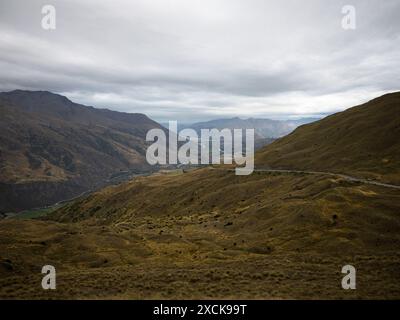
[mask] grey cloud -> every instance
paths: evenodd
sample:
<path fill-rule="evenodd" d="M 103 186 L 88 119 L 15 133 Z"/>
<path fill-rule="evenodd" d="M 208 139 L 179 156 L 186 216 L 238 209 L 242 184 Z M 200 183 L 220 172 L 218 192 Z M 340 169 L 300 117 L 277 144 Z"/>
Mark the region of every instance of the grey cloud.
<path fill-rule="evenodd" d="M 0 90 L 11 90 L 17 88 L 54 91 L 65 94 L 78 102 L 124 111 L 143 112 L 156 119 L 201 120 L 229 116 L 255 116 L 268 117 L 324 114 L 340 110 L 385 92 L 398 90 L 400 59 L 398 53 L 400 37 L 400 2 L 395 0 L 351 1 L 357 11 L 357 30 L 347 32 L 341 28 L 342 8 L 348 1 L 325 1 L 321 0 L 299 1 L 226 0 L 116 1 L 51 1 L 57 9 L 57 30 L 45 31 L 40 28 L 40 8 L 49 1 L 0 0 Z"/>

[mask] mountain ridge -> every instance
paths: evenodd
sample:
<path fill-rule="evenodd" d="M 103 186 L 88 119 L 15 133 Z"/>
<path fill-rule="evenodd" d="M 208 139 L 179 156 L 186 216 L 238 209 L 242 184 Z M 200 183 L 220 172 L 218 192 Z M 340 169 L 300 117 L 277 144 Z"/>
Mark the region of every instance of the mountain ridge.
<path fill-rule="evenodd" d="M 318 120 L 320 118 L 302 118 L 294 120 L 277 120 L 266 118 L 254 118 L 252 117 L 244 119 L 237 117 L 230 118 L 222 118 L 188 124 L 178 125 L 178 129 L 189 128 L 194 129 L 197 133 L 202 129 L 241 129 L 255 129 L 255 139 L 274 139 L 287 134 L 294 130 L 297 126 Z M 162 124 L 167 128 L 169 124 Z"/>
<path fill-rule="evenodd" d="M 288 135 L 277 140 L 262 149 L 255 155 L 255 166 L 278 169 L 289 169 L 330 171 L 374 179 L 385 182 L 396 184 L 400 184 L 400 143 L 398 138 L 400 134 L 400 92 L 393 92 L 371 100 L 367 102 L 329 116 L 313 123 L 301 126 Z"/>
<path fill-rule="evenodd" d="M 142 114 L 129 114 L 86 106 L 75 103 L 63 96 L 45 91 L 29 91 L 17 90 L 0 94 L 0 108 L 3 116 L 0 120 L 0 187 L 2 191 L 0 211 L 19 210 L 51 204 L 63 199 L 63 189 L 66 193 L 64 199 L 73 197 L 85 191 L 105 184 L 107 179 L 113 174 L 122 171 L 134 171 L 141 172 L 154 170 L 147 163 L 145 156 L 147 143 L 145 139 L 147 131 L 153 128 L 163 129 L 161 125 Z"/>

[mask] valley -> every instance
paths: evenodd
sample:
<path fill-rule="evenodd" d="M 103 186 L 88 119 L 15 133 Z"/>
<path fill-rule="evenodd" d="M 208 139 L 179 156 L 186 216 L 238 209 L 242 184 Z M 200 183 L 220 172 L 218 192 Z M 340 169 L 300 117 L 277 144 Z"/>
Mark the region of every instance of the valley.
<path fill-rule="evenodd" d="M 236 176 L 234 167 L 224 165 L 178 170 L 163 170 L 100 189 L 31 219 L 8 218 L 0 221 L 0 298 L 44 299 L 400 299 L 400 194 L 398 180 L 399 139 L 391 139 L 399 120 L 398 92 L 299 128 L 292 133 L 260 149 L 256 154 L 256 169 L 248 176 Z M 337 132 L 337 126 L 348 122 L 357 127 L 356 134 L 345 124 L 339 143 L 324 146 L 329 157 L 324 161 L 320 152 L 305 152 L 320 145 L 310 137 Z M 57 271 L 57 290 L 41 290 L 41 267 L 46 264 L 54 265 Z M 349 264 L 357 268 L 357 290 L 342 290 L 342 267 Z M 380 126 L 380 134 L 371 129 L 379 119 L 391 119 Z M 386 146 L 381 154 L 373 149 L 377 144 Z M 359 150 L 351 155 L 346 146 Z M 342 163 L 343 156 L 354 160 Z"/>

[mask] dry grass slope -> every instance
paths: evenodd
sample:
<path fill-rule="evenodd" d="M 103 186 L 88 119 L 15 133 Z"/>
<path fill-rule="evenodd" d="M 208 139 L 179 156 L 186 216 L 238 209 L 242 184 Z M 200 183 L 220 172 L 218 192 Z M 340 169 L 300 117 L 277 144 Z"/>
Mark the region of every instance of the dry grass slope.
<path fill-rule="evenodd" d="M 324 176 L 258 173 L 247 177 L 239 177 L 228 171 L 202 169 L 179 175 L 155 175 L 104 189 L 80 201 L 64 207 L 43 221 L 24 221 L 6 220 L 0 223 L 0 247 L 3 257 L 3 269 L 0 284 L 0 297 L 44 298 L 250 298 L 400 298 L 400 223 L 398 217 L 399 192 L 376 186 L 362 185 Z M 58 288 L 55 292 L 46 292 L 40 289 L 40 266 L 50 263 L 59 269 Z M 358 270 L 358 290 L 349 292 L 341 289 L 341 266 L 348 263 L 356 265 Z M 8 270 L 5 259 L 9 260 Z"/>
<path fill-rule="evenodd" d="M 316 170 L 346 173 L 350 175 L 375 179 L 395 184 L 400 184 L 400 91 L 379 97 L 366 103 L 335 114 L 316 122 L 299 127 L 292 133 L 261 149 L 256 158 L 256 166 L 289 169 Z"/>

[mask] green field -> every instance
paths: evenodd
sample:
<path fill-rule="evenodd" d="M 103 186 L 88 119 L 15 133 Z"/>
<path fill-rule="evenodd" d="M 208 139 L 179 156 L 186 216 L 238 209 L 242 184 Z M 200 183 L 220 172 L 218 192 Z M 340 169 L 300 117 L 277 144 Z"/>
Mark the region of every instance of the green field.
<path fill-rule="evenodd" d="M 18 219 L 33 219 L 45 216 L 51 213 L 57 209 L 61 208 L 63 205 L 64 204 L 61 204 L 53 206 L 50 207 L 37 209 L 27 210 L 21 212 L 14 215 L 13 218 Z"/>

